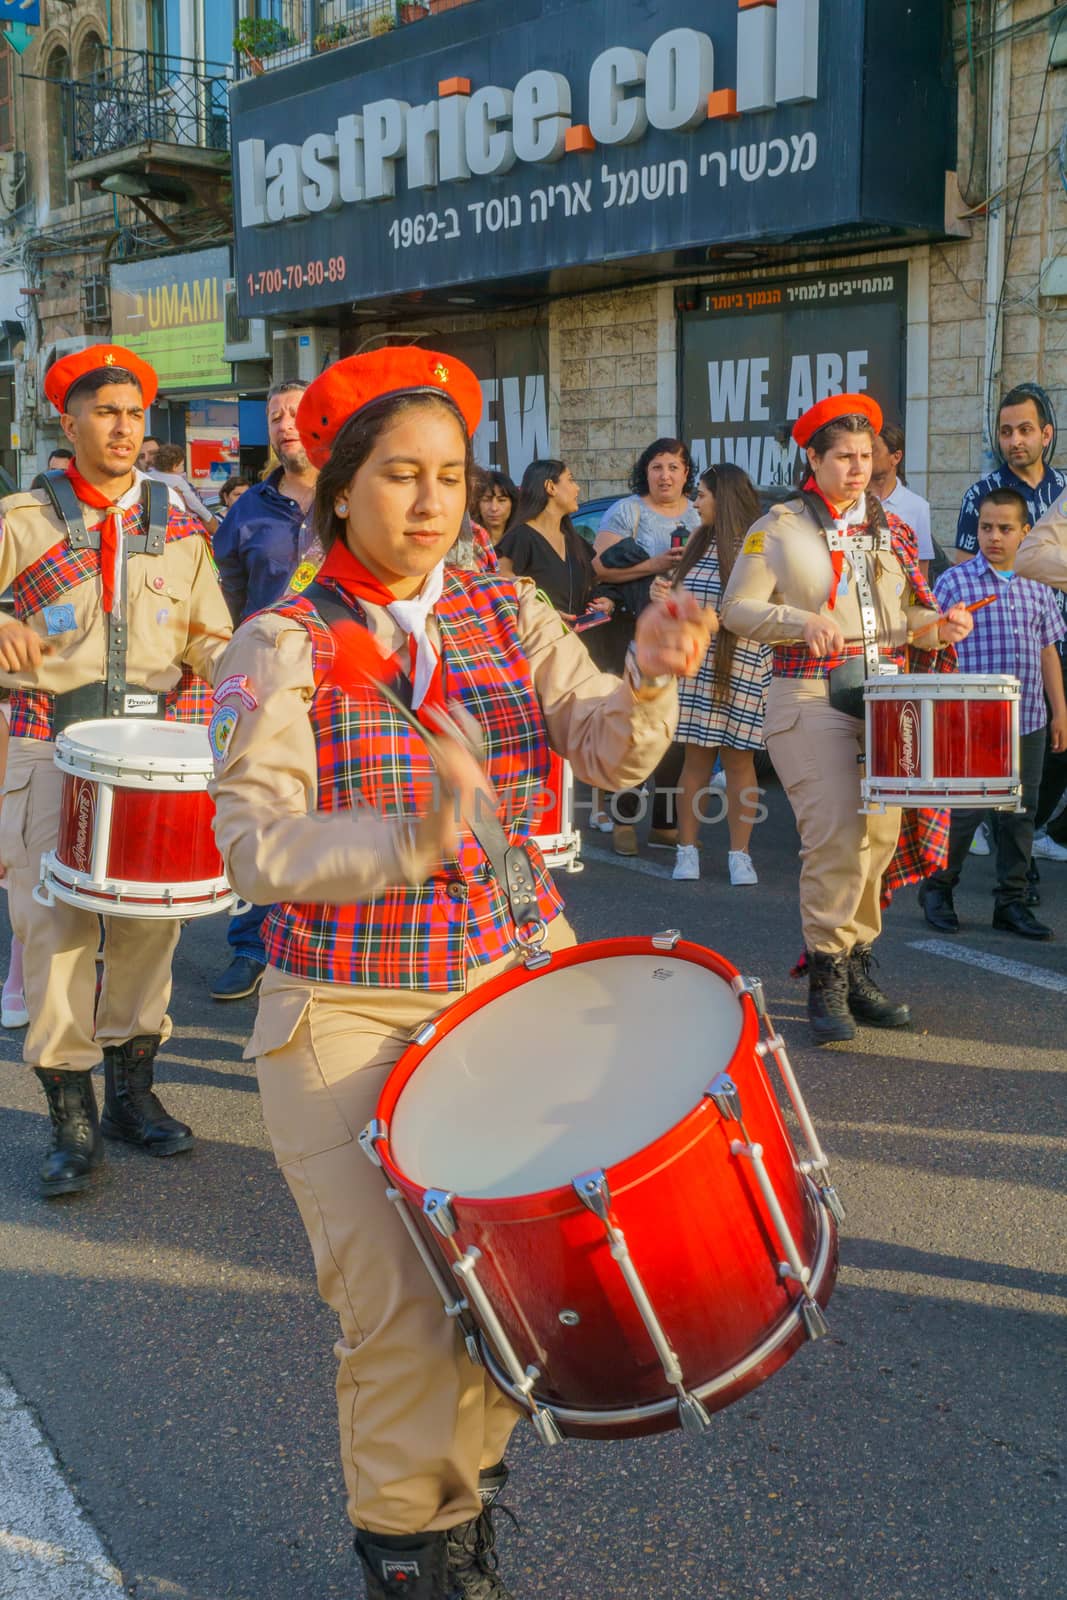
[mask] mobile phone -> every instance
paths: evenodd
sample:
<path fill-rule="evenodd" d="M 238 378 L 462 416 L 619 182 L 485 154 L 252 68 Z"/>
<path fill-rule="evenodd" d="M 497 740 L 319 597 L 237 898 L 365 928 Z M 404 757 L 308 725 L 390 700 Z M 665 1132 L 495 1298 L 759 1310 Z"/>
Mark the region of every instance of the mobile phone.
<path fill-rule="evenodd" d="M 672 532 L 670 538 L 670 549 L 673 551 L 681 550 L 685 544 L 688 533 L 688 530 L 684 524 L 679 524 Z"/>
<path fill-rule="evenodd" d="M 576 618 L 572 625 L 572 631 L 580 633 L 609 621 L 611 614 L 598 609 L 590 608 Z"/>

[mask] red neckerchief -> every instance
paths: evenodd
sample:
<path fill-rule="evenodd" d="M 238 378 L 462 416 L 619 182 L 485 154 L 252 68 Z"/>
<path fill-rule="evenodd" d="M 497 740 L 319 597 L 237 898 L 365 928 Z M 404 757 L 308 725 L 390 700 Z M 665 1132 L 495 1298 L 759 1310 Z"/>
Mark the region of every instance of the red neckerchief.
<path fill-rule="evenodd" d="M 335 539 L 317 574 L 318 579 L 333 579 L 350 597 L 386 608 L 399 598 L 360 562 L 342 539 Z M 420 719 L 423 707 L 447 710 L 439 656 L 429 687 L 416 714 Z M 410 676 L 413 683 L 415 677 L 417 646 L 413 636 L 408 636 Z"/>
<path fill-rule="evenodd" d="M 835 609 L 837 594 L 844 567 L 844 552 L 840 551 L 829 551 L 834 581 L 825 607 L 831 612 Z M 803 485 L 803 491 L 815 494 L 823 503 L 836 524 L 840 519 L 840 514 L 819 488 L 813 475 L 810 475 Z"/>
<path fill-rule="evenodd" d="M 65 470 L 80 503 L 105 513 L 100 529 L 100 557 L 103 611 L 109 614 L 113 611 L 115 591 L 120 578 L 116 566 L 123 513 L 121 508 L 99 489 L 87 482 L 71 460 Z"/>

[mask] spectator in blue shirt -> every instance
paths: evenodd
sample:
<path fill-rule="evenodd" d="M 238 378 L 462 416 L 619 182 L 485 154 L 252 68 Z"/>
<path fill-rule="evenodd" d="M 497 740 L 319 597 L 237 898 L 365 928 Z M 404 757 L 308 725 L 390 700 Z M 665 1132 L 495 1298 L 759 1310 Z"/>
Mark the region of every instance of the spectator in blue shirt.
<path fill-rule="evenodd" d="M 318 472 L 310 463 L 295 425 L 296 413 L 306 385 L 300 381 L 274 385 L 267 397 L 268 440 L 280 464 L 265 480 L 249 488 L 233 502 L 216 533 L 213 546 L 222 589 L 236 625 L 250 615 L 274 603 L 281 596 L 310 539 L 310 514 Z M 267 962 L 260 928 L 269 906 L 252 905 L 229 920 L 228 941 L 232 953 L 230 963 L 210 991 L 215 1000 L 237 1000 L 255 993 Z"/>
<path fill-rule="evenodd" d="M 979 506 L 977 534 L 980 554 L 942 574 L 934 593 L 943 610 L 996 595 L 996 603 L 975 612 L 973 633 L 956 646 L 962 672 L 1012 675 L 1020 680 L 1020 771 L 1023 811 L 999 813 L 997 873 L 993 927 L 1035 940 L 1051 939 L 1052 930 L 1036 919 L 1025 903 L 1027 876 L 1034 834 L 1034 819 L 1047 741 L 1055 752 L 1067 747 L 1067 704 L 1056 646 L 1066 629 L 1050 587 L 1015 575 L 1014 559 L 1030 525 L 1025 498 L 1011 487 L 990 490 Z M 925 880 L 919 892 L 926 921 L 941 932 L 956 933 L 960 927 L 952 896 L 981 816 L 979 810 L 952 809 L 947 867 Z"/>

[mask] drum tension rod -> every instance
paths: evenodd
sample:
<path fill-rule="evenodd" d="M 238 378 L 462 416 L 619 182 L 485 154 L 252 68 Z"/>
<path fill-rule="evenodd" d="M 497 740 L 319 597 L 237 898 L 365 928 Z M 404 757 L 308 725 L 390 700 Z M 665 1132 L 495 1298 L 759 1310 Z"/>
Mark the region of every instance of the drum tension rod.
<path fill-rule="evenodd" d="M 761 1059 L 772 1058 L 784 1083 L 808 1147 L 809 1159 L 800 1161 L 800 1167 L 805 1176 L 814 1175 L 822 1201 L 839 1225 L 843 1223 L 846 1215 L 844 1205 L 830 1179 L 828 1158 L 822 1147 L 789 1058 L 784 1039 L 774 1025 L 767 1009 L 763 983 L 759 977 L 736 977 L 731 986 L 739 997 L 749 995 L 767 1036 L 757 1042 L 756 1049 Z M 725 1116 L 726 1112 L 719 1106 L 720 1112 Z"/>
<path fill-rule="evenodd" d="M 364 1128 L 358 1136 L 358 1142 L 364 1154 L 376 1167 L 381 1168 L 382 1164 L 376 1148 L 377 1142 L 386 1140 L 388 1136 L 388 1126 L 381 1119 L 375 1118 Z"/>
<path fill-rule="evenodd" d="M 736 1124 L 742 1137 L 731 1141 L 731 1154 L 748 1158 L 786 1260 L 779 1262 L 778 1272 L 781 1278 L 795 1280 L 800 1286 L 804 1296 L 801 1311 L 808 1337 L 813 1340 L 825 1336 L 829 1327 L 811 1286 L 811 1271 L 802 1261 L 797 1244 L 766 1166 L 762 1145 L 752 1140 L 744 1123 L 740 1095 L 737 1084 L 723 1071 L 708 1086 L 705 1095 L 712 1100 L 723 1119 Z"/>
<path fill-rule="evenodd" d="M 711 1426 L 710 1416 L 697 1396 L 685 1388 L 682 1369 L 653 1304 L 633 1261 L 623 1232 L 612 1217 L 610 1188 L 604 1169 L 595 1169 L 573 1178 L 572 1186 L 581 1201 L 603 1224 L 612 1257 L 618 1267 L 660 1361 L 666 1380 L 677 1391 L 679 1423 L 685 1431 L 700 1436 Z"/>

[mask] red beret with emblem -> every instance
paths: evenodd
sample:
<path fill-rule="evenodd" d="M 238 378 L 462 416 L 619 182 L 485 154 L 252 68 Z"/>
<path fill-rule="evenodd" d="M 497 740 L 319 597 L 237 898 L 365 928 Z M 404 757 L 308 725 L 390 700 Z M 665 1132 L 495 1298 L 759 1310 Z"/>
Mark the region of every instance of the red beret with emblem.
<path fill-rule="evenodd" d="M 419 347 L 384 347 L 373 352 L 349 357 L 332 365 L 307 388 L 300 402 L 295 421 L 310 462 L 321 469 L 326 464 L 338 432 L 347 421 L 370 404 L 392 395 L 438 395 L 447 397 L 457 407 L 469 435 L 473 436 L 481 419 L 483 400 L 480 384 L 471 369 L 453 357 Z"/>
<path fill-rule="evenodd" d="M 123 347 L 109 344 L 97 344 L 69 355 L 55 362 L 46 375 L 44 385 L 46 396 L 59 412 L 64 412 L 70 391 L 79 380 L 98 371 L 114 368 L 127 372 L 138 381 L 145 407 L 149 407 L 156 398 L 159 386 L 157 374 L 151 366 L 133 352 Z"/>
<path fill-rule="evenodd" d="M 792 437 L 801 448 L 805 448 L 820 429 L 843 417 L 857 415 L 865 417 L 870 421 L 875 433 L 880 433 L 883 425 L 883 412 L 879 405 L 869 395 L 862 393 L 846 393 L 827 397 L 811 407 L 798 418 L 792 430 Z"/>

